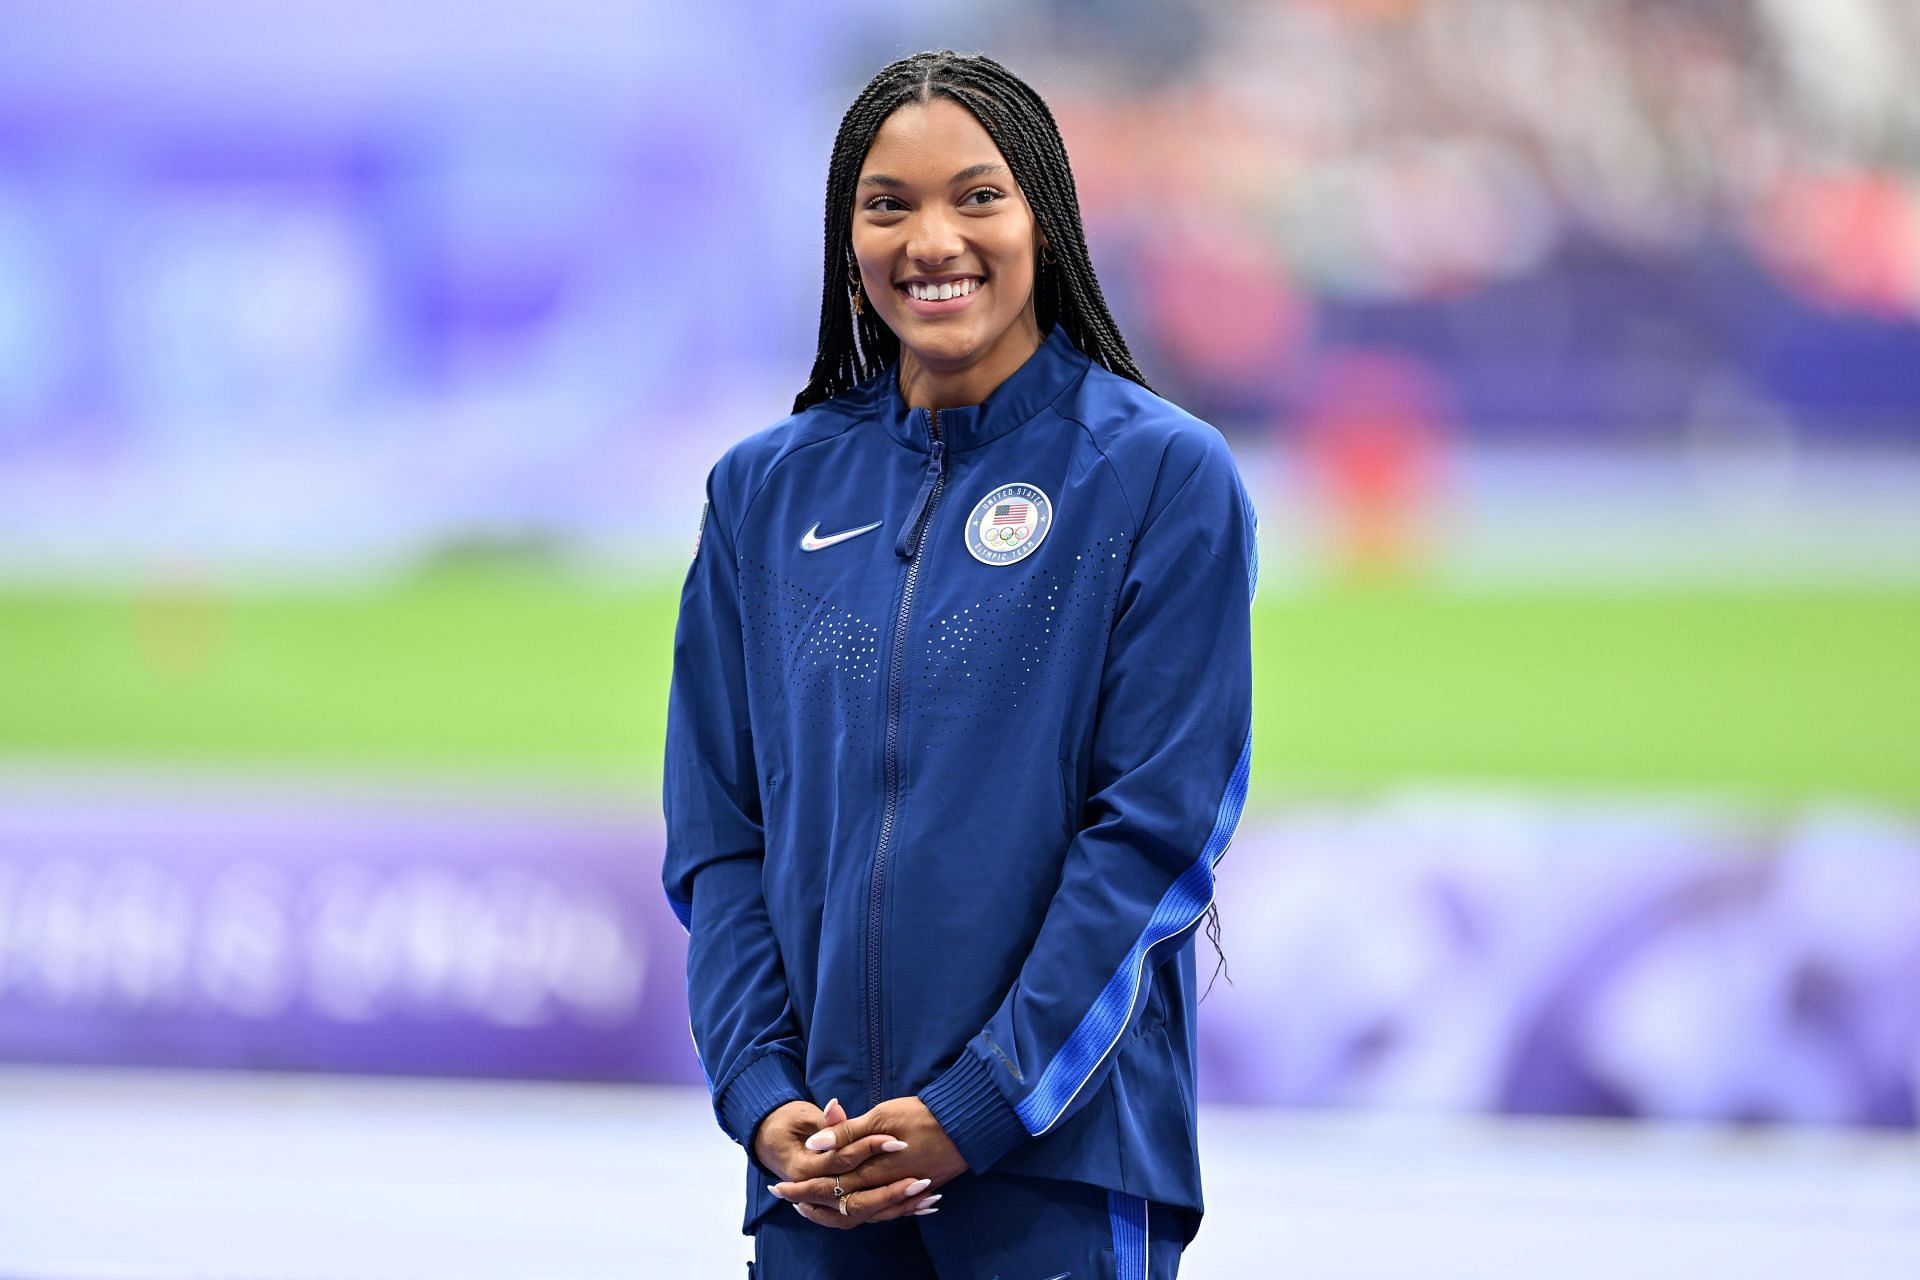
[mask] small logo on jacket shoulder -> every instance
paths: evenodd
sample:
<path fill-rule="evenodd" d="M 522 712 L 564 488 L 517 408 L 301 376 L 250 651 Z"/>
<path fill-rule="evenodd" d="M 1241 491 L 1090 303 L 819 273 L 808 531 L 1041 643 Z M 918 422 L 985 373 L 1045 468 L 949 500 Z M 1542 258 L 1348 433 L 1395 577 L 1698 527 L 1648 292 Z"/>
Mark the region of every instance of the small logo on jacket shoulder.
<path fill-rule="evenodd" d="M 1033 553 L 1045 539 L 1051 527 L 1053 514 L 1050 498 L 1036 486 L 1024 483 L 1009 483 L 995 488 L 978 501 L 969 517 L 966 532 L 966 547 L 976 560 L 989 565 L 1002 566 L 1014 563 Z"/>
<path fill-rule="evenodd" d="M 867 525 L 824 536 L 818 536 L 818 526 L 817 522 L 804 534 L 800 542 L 801 549 L 808 552 L 820 550 L 837 544 L 878 528 L 881 522 L 877 521 Z"/>

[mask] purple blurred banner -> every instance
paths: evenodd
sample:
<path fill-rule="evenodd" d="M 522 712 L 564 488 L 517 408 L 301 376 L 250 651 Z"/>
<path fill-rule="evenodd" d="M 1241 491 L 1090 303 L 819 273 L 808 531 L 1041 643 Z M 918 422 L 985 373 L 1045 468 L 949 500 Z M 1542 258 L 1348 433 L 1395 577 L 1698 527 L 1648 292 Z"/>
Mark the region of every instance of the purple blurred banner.
<path fill-rule="evenodd" d="M 1412 792 L 1370 805 L 1305 809 L 1242 834 L 1222 871 L 1223 936 L 1237 986 L 1215 989 L 1200 1018 L 1203 1096 L 1224 1100 L 1314 1105 L 1437 1107 L 1504 1112 L 1914 1126 L 1920 1083 L 1920 825 L 1901 815 L 1837 806 L 1777 819 L 1698 801 L 1662 803 Z"/>
<path fill-rule="evenodd" d="M 1771 821 L 1734 808 L 1410 792 L 1356 805 L 1298 807 L 1245 825 L 1222 867 L 1220 898 L 1231 981 L 1215 984 L 1200 1017 L 1202 1095 L 1220 1101 L 1914 1126 L 1920 1086 L 1920 827 L 1904 817 L 1838 806 Z M 432 801 L 343 792 L 186 789 L 0 784 L 0 1060 L 698 1082 L 684 999 L 684 935 L 660 895 L 658 819 L 653 814 L 463 795 Z"/>
<path fill-rule="evenodd" d="M 188 795 L 116 791 L 110 795 L 0 793 L 0 1058 L 32 1061 L 698 1082 L 685 1011 L 683 933 L 658 890 L 659 840 L 647 825 L 617 814 L 462 797 L 435 805 L 362 796 L 226 792 Z"/>

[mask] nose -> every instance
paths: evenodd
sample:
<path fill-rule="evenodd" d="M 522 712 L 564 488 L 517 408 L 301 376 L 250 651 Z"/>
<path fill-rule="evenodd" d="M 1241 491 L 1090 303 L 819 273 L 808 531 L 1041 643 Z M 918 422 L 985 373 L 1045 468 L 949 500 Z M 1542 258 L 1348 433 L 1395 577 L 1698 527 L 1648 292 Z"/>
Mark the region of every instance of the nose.
<path fill-rule="evenodd" d="M 909 257 L 922 269 L 933 270 L 959 256 L 965 249 L 957 222 L 939 201 L 932 201 L 915 214 L 906 247 Z"/>

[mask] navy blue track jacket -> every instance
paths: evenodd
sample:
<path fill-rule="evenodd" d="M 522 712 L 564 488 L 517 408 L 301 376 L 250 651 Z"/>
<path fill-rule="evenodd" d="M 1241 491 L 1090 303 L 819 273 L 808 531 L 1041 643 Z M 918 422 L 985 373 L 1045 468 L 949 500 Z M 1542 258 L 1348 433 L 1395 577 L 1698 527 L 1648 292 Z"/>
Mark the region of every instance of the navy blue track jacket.
<path fill-rule="evenodd" d="M 852 1116 L 887 1098 L 918 1094 L 973 1168 L 1086 1181 L 1201 1213 L 1195 1103 L 1195 935 L 1247 792 L 1251 742 L 1250 604 L 1257 572 L 1254 511 L 1225 441 L 1213 427 L 1089 360 L 1059 326 L 980 406 L 908 409 L 893 369 L 733 445 L 713 469 L 677 624 L 665 754 L 666 894 L 688 933 L 690 1027 L 723 1130 L 748 1149 L 746 1232 L 777 1207 L 750 1147 L 756 1123 L 787 1100 L 840 1098 Z"/>

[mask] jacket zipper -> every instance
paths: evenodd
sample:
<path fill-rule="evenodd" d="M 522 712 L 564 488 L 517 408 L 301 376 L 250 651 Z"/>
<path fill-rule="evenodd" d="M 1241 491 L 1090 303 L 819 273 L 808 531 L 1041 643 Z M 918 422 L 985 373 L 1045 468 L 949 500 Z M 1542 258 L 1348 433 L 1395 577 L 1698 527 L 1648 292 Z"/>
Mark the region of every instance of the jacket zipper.
<path fill-rule="evenodd" d="M 884 804 L 870 882 L 868 933 L 866 949 L 870 1107 L 885 1099 L 881 989 L 881 951 L 886 869 L 898 804 L 900 781 L 899 743 L 901 714 L 903 653 L 907 640 L 908 624 L 920 568 L 919 549 L 945 481 L 944 444 L 939 434 L 938 409 L 927 410 L 931 446 L 929 459 L 930 485 L 924 483 L 908 526 L 896 548 L 907 561 L 889 663 L 884 761 Z"/>

